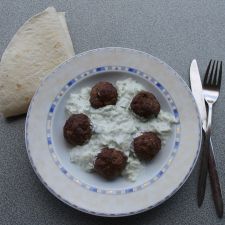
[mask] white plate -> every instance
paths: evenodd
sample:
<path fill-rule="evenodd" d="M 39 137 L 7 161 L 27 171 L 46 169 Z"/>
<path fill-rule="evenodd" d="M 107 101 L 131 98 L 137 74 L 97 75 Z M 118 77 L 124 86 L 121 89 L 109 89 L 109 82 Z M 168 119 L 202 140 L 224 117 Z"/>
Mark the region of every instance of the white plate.
<path fill-rule="evenodd" d="M 193 97 L 188 87 L 176 72 L 162 61 L 148 54 L 135 50 L 120 48 L 105 48 L 89 51 L 78 55 L 59 66 L 44 80 L 33 98 L 28 111 L 26 122 L 26 146 L 31 163 L 38 177 L 48 190 L 65 203 L 81 211 L 100 216 L 126 216 L 139 213 L 150 209 L 160 204 L 173 195 L 184 183 L 190 174 L 198 157 L 201 138 L 201 128 L 199 114 Z M 163 110 L 171 113 L 178 122 L 173 126 L 172 133 L 165 146 L 151 163 L 145 167 L 135 182 L 130 182 L 122 177 L 112 182 L 108 182 L 98 176 L 85 172 L 76 165 L 69 161 L 68 147 L 63 138 L 62 129 L 66 119 L 65 110 L 65 104 L 71 92 L 78 91 L 85 86 L 91 86 L 100 80 L 109 81 L 113 83 L 118 80 L 131 77 L 141 83 L 149 90 L 155 94 L 159 101 Z"/>

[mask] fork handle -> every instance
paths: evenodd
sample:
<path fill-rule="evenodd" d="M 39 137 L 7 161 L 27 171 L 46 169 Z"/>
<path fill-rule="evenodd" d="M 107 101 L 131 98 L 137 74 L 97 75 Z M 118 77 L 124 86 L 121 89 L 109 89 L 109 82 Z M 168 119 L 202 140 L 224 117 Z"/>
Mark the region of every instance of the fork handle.
<path fill-rule="evenodd" d="M 208 164 L 209 170 L 210 180 L 212 192 L 214 202 L 217 214 L 219 218 L 222 218 L 223 216 L 224 207 L 222 195 L 218 173 L 216 167 L 215 157 L 214 156 L 212 144 L 211 139 L 210 142 L 210 152 Z"/>
<path fill-rule="evenodd" d="M 208 110 L 207 125 L 205 134 L 205 138 L 203 142 L 204 143 L 202 151 L 202 156 L 200 165 L 200 169 L 198 183 L 198 188 L 197 192 L 198 204 L 199 208 L 202 204 L 204 199 L 206 186 L 206 181 L 208 168 L 209 150 L 210 145 L 211 127 L 212 113 L 212 109 L 213 103 L 209 102 L 207 102 L 208 104 Z"/>

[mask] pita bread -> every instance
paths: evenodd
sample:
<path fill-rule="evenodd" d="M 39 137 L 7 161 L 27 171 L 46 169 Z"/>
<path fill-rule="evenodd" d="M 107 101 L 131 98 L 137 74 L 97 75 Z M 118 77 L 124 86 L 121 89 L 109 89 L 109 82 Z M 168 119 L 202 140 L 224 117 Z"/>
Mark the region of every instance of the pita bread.
<path fill-rule="evenodd" d="M 17 32 L 12 39 L 2 56 L 0 67 L 0 112 L 6 117 L 14 116 L 25 113 L 27 110 L 31 99 L 35 91 L 40 84 L 40 80 L 52 71 L 55 67 L 74 55 L 74 51 L 65 18 L 65 13 L 61 12 L 57 13 L 54 7 L 50 7 L 29 19 Z"/>

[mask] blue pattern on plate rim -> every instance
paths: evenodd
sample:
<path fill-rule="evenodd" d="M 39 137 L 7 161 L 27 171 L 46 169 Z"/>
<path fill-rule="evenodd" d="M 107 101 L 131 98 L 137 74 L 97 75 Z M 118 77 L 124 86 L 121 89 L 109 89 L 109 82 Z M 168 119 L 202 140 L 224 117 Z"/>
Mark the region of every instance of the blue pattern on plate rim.
<path fill-rule="evenodd" d="M 195 103 L 195 109 L 198 115 L 199 125 L 199 140 L 198 147 L 194 161 L 185 177 L 175 189 L 163 199 L 154 204 L 144 208 L 140 210 L 132 211 L 125 213 L 101 213 L 93 211 L 88 210 L 84 208 L 82 208 L 77 205 L 71 203 L 58 194 L 44 181 L 42 177 L 39 173 L 37 169 L 31 156 L 30 150 L 30 146 L 28 138 L 28 132 L 29 120 L 30 114 L 35 97 L 39 92 L 40 89 L 43 85 L 45 81 L 49 79 L 53 76 L 47 76 L 41 83 L 40 87 L 36 91 L 33 97 L 29 106 L 26 118 L 25 127 L 25 141 L 27 153 L 31 164 L 34 171 L 42 183 L 48 190 L 52 194 L 61 201 L 70 206 L 74 208 L 83 212 L 98 216 L 109 217 L 121 217 L 133 215 L 147 211 L 161 204 L 172 196 L 180 189 L 187 179 L 192 171 L 197 161 L 200 150 L 202 133 L 201 135 L 201 128 L 200 117 L 198 109 Z M 158 58 L 151 55 L 147 53 L 127 48 L 121 48 L 117 47 L 116 50 L 120 51 L 124 51 L 124 50 L 141 55 L 144 55 L 149 58 L 161 64 L 165 67 L 179 80 L 189 93 L 189 94 L 194 104 L 195 102 L 194 98 L 189 88 L 183 79 L 168 65 L 162 61 Z M 80 56 L 88 54 L 103 50 L 101 48 L 97 49 L 91 50 L 87 52 L 81 53 Z M 71 61 L 71 58 L 64 63 L 60 65 L 57 69 L 52 72 L 52 75 L 59 69 L 63 66 Z M 109 47 L 105 49 L 112 50 L 116 48 Z"/>
<path fill-rule="evenodd" d="M 47 138 L 48 147 L 54 161 L 62 172 L 71 180 L 75 182 L 81 186 L 91 191 L 96 192 L 103 194 L 108 194 L 115 195 L 126 194 L 138 191 L 149 186 L 161 177 L 166 171 L 169 167 L 175 157 L 178 150 L 179 149 L 180 135 L 179 113 L 178 112 L 175 104 L 167 90 L 163 86 L 162 84 L 158 82 L 153 78 L 138 70 L 134 68 L 121 66 L 101 66 L 103 67 L 98 67 L 94 69 L 89 70 L 82 74 L 71 80 L 66 84 L 55 98 L 53 102 L 50 107 L 47 119 L 47 124 L 46 128 Z M 173 150 L 171 153 L 167 162 L 159 172 L 153 177 L 147 181 L 143 184 L 130 188 L 115 190 L 116 189 L 110 190 L 108 189 L 106 190 L 91 186 L 82 182 L 82 181 L 77 179 L 66 170 L 60 162 L 54 150 L 53 143 L 51 135 L 51 128 L 52 120 L 56 106 L 62 96 L 74 85 L 81 79 L 85 77 L 95 75 L 93 74 L 109 71 L 116 71 L 126 72 L 138 75 L 146 79 L 156 87 L 164 96 L 167 100 L 171 108 L 176 122 L 177 122 L 176 127 L 176 132 Z"/>

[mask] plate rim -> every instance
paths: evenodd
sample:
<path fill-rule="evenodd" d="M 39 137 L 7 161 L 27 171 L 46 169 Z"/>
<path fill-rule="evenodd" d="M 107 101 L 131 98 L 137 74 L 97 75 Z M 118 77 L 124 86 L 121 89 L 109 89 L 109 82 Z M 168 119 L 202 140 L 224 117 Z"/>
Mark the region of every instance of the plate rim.
<path fill-rule="evenodd" d="M 50 73 L 41 81 L 39 86 L 31 100 L 28 110 L 25 123 L 25 140 L 26 148 L 29 160 L 35 173 L 43 185 L 57 198 L 61 201 L 70 206 L 83 212 L 97 216 L 110 217 L 123 217 L 133 215 L 144 212 L 151 209 L 156 207 L 164 202 L 176 193 L 184 184 L 189 177 L 195 166 L 199 156 L 202 137 L 202 132 L 199 133 L 199 137 L 198 148 L 193 162 L 188 173 L 186 175 L 180 184 L 168 195 L 161 201 L 158 202 L 152 206 L 144 208 L 140 210 L 127 213 L 119 213 L 113 214 L 95 212 L 84 209 L 67 201 L 60 196 L 50 187 L 48 185 L 44 180 L 37 170 L 33 162 L 28 145 L 28 141 L 27 132 L 28 122 L 33 102 L 40 89 L 48 78 L 54 74 L 59 68 L 65 65 L 76 58 L 78 58 L 90 53 L 98 51 L 114 50 L 116 49 L 128 51 L 141 54 L 151 58 L 157 61 L 165 67 L 171 71 L 173 71 L 173 75 L 181 82 L 188 92 L 193 101 L 195 105 L 196 111 L 198 115 L 199 128 L 201 128 L 200 114 L 193 95 L 189 87 L 182 77 L 171 67 L 163 61 L 156 57 L 148 53 L 142 51 L 129 48 L 117 47 L 108 47 L 104 48 L 99 48 L 86 51 L 76 55 L 72 57 L 60 64 Z"/>

